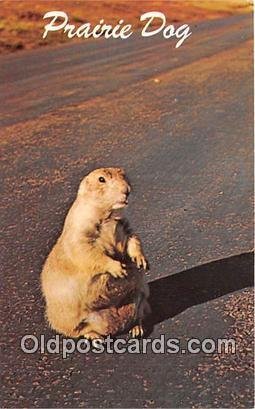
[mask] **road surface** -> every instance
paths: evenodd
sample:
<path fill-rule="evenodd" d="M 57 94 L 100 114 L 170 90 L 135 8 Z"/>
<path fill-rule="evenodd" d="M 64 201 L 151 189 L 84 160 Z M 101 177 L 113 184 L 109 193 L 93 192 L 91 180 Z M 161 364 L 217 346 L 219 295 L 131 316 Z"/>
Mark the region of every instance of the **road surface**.
<path fill-rule="evenodd" d="M 172 42 L 156 36 L 148 39 L 135 35 L 126 41 L 99 39 L 2 57 L 0 66 L 2 181 L 2 222 L 3 242 L 1 282 L 2 372 L 1 407 L 251 407 L 253 378 L 249 348 L 229 359 L 200 353 L 156 354 L 72 354 L 64 360 L 57 354 L 44 353 L 26 354 L 20 349 L 22 335 L 32 334 L 38 337 L 44 333 L 46 340 L 56 335 L 48 328 L 44 318 L 44 307 L 39 284 L 39 277 L 43 262 L 61 230 L 66 212 L 74 198 L 81 177 L 93 168 L 101 166 L 124 166 L 134 186 L 133 198 L 128 209 L 129 218 L 142 238 L 151 267 L 147 276 L 151 290 L 152 315 L 148 323 L 150 338 L 155 339 L 164 333 L 167 338 L 179 338 L 182 344 L 190 338 L 221 338 L 233 336 L 236 323 L 227 313 L 238 296 L 245 300 L 252 283 L 252 128 L 252 17 L 248 15 L 191 25 L 193 35 L 177 50 Z M 241 331 L 241 338 L 249 336 Z"/>

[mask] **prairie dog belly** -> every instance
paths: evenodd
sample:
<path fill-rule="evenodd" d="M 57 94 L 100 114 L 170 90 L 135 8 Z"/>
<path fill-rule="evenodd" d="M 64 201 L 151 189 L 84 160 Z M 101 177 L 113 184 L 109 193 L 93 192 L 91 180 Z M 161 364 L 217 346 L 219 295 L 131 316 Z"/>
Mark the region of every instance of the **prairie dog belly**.
<path fill-rule="evenodd" d="M 89 314 L 87 319 L 92 327 L 96 326 L 100 327 L 100 333 L 105 336 L 110 335 L 114 336 L 119 334 L 128 329 L 132 326 L 136 319 L 137 315 L 137 304 L 133 302 L 134 303 L 125 304 L 118 307 L 113 306 L 108 308 L 105 308 L 95 312 L 92 312 Z"/>
<path fill-rule="evenodd" d="M 127 277 L 120 278 L 116 279 L 109 274 L 99 275 L 97 276 L 90 282 L 89 291 L 86 298 L 86 305 L 92 310 L 96 310 L 113 306 L 117 306 L 131 302 L 135 299 L 137 292 L 137 288 L 139 291 L 143 284 L 143 274 L 137 269 L 132 266 L 128 267 L 128 273 Z"/>

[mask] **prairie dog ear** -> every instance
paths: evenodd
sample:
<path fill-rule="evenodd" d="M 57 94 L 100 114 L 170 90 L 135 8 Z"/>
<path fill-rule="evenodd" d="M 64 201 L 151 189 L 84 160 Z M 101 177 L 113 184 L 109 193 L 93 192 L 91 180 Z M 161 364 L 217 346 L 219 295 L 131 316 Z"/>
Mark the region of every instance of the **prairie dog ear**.
<path fill-rule="evenodd" d="M 116 168 L 117 172 L 122 175 L 125 176 L 125 172 L 123 168 Z"/>

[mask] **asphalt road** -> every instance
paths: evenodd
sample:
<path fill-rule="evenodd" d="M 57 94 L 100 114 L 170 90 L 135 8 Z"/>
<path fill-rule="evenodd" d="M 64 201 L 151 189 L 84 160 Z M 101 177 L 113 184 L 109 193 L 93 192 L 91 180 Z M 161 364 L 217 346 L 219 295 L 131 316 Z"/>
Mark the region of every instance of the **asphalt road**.
<path fill-rule="evenodd" d="M 232 336 L 235 322 L 226 312 L 234 297 L 245 296 L 252 283 L 252 141 L 252 16 L 241 16 L 192 25 L 193 35 L 176 51 L 172 42 L 155 37 L 147 39 L 135 35 L 127 41 L 95 40 L 2 57 L 0 66 L 2 182 L 2 221 L 1 289 L 2 369 L 1 407 L 252 407 L 253 376 L 250 367 L 252 356 L 248 350 L 231 358 L 222 357 L 220 365 L 215 357 L 203 353 L 153 354 L 72 354 L 64 360 L 57 354 L 44 353 L 26 354 L 20 350 L 21 337 L 26 334 L 45 335 L 47 340 L 56 334 L 47 327 L 44 318 L 44 307 L 39 286 L 39 276 L 43 261 L 60 232 L 66 212 L 74 197 L 81 177 L 93 168 L 101 166 L 124 166 L 135 188 L 128 212 L 133 225 L 142 238 L 151 269 L 147 276 L 151 289 L 152 315 L 148 323 L 149 336 L 154 339 L 164 333 L 167 338 L 179 338 L 182 345 L 190 338 L 223 338 Z"/>

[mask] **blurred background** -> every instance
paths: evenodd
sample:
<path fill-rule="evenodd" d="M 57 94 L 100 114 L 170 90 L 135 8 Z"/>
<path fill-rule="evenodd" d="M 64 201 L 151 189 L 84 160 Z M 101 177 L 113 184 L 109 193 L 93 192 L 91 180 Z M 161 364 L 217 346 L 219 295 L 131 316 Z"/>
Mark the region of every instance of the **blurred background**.
<path fill-rule="evenodd" d="M 132 24 L 134 28 L 141 24 L 139 20 L 141 14 L 147 11 L 159 10 L 165 14 L 169 22 L 187 22 L 204 20 L 230 16 L 235 14 L 246 13 L 252 10 L 252 0 L 189 0 L 141 1 L 120 1 L 116 0 L 92 1 L 87 0 L 77 1 L 71 1 L 67 0 L 61 1 L 21 1 L 4 0 L 0 2 L 1 7 L 0 14 L 0 53 L 6 53 L 13 52 L 18 50 L 36 48 L 42 46 L 61 43 L 69 40 L 59 32 L 49 35 L 46 40 L 42 40 L 42 33 L 45 22 L 42 18 L 47 11 L 54 10 L 60 10 L 64 11 L 68 14 L 70 22 L 78 26 L 86 22 L 96 23 L 99 19 L 104 18 L 107 23 L 116 23 L 121 17 L 128 23 Z"/>

